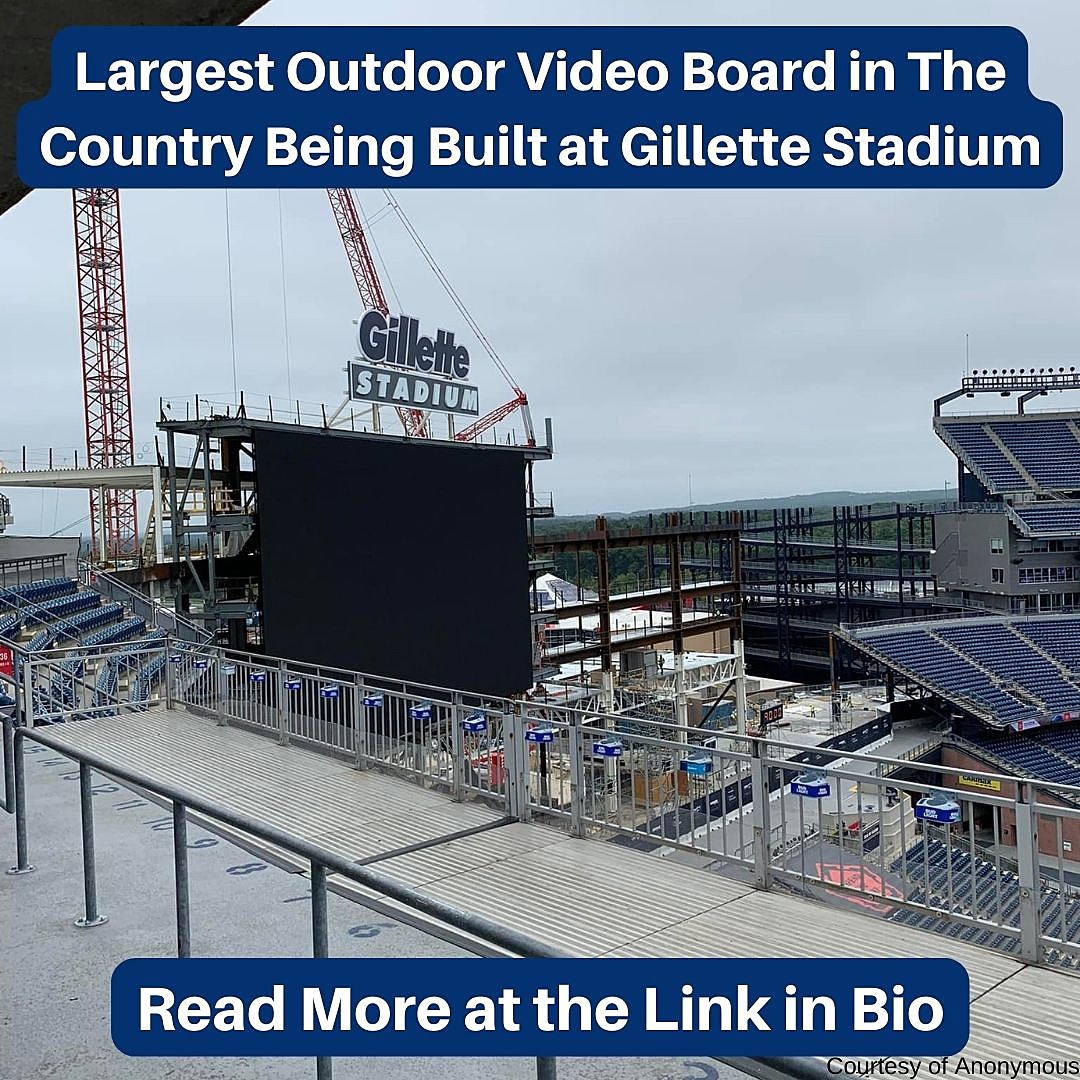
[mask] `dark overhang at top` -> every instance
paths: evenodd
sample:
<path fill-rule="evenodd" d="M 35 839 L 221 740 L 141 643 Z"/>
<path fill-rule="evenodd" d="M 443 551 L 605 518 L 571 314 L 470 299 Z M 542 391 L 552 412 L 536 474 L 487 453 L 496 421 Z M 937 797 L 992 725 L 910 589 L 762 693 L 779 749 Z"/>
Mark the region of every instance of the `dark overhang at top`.
<path fill-rule="evenodd" d="M 9 209 L 30 191 L 17 176 L 15 160 L 15 126 L 18 109 L 27 102 L 44 96 L 49 89 L 50 77 L 51 42 L 56 32 L 70 25 L 176 25 L 211 26 L 239 24 L 264 5 L 267 0 L 93 0 L 6 0 L 0 7 L 0 102 L 0 215 Z"/>

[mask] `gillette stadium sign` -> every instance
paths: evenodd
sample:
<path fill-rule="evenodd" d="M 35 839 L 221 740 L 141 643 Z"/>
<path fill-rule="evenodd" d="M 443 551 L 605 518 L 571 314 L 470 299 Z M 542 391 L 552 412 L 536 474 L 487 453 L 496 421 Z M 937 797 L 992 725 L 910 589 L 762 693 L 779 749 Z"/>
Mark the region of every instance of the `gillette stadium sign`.
<path fill-rule="evenodd" d="M 432 410 L 474 417 L 479 415 L 477 389 L 466 382 L 471 364 L 468 348 L 456 342 L 453 331 L 438 329 L 432 337 L 421 334 L 419 320 L 406 315 L 388 315 L 370 308 L 358 322 L 357 343 L 361 355 L 349 364 L 349 400 L 408 409 Z"/>

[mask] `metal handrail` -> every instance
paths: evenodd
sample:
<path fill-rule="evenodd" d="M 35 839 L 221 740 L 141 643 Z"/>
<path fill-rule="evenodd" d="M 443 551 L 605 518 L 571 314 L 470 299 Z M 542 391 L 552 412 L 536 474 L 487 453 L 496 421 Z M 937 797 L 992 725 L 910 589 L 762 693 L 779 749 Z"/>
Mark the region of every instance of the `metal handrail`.
<path fill-rule="evenodd" d="M 19 840 L 18 869 L 29 869 L 25 827 L 26 803 L 22 740 L 29 739 L 79 761 L 84 847 L 84 891 L 88 902 L 83 924 L 89 926 L 104 921 L 97 911 L 90 770 L 94 769 L 173 803 L 178 955 L 190 955 L 189 903 L 186 846 L 187 810 L 193 810 L 212 820 L 308 860 L 311 868 L 314 956 L 326 956 L 326 871 L 331 871 L 469 935 L 501 951 L 519 957 L 566 959 L 573 955 L 494 921 L 431 897 L 402 882 L 335 853 L 318 844 L 192 792 L 108 760 L 86 749 L 75 749 L 43 729 L 20 727 L 13 731 L 16 814 L 20 820 L 17 827 Z M 796 1080 L 825 1080 L 830 1075 L 820 1059 L 764 1058 L 718 1059 L 755 1076 L 778 1075 Z M 555 1058 L 537 1058 L 537 1080 L 555 1080 Z M 329 1058 L 318 1061 L 318 1076 L 329 1076 Z"/>
<path fill-rule="evenodd" d="M 110 591 L 120 593 L 128 598 L 132 607 L 136 603 L 146 606 L 156 614 L 171 622 L 174 628 L 182 626 L 193 635 L 192 640 L 196 642 L 209 642 L 212 638 L 212 634 L 178 612 L 159 603 L 140 591 L 134 589 L 107 572 L 98 569 L 85 562 L 79 565 L 84 585 L 92 589 L 96 588 L 96 582 L 104 581 Z M 170 629 L 157 623 L 161 629 Z"/>

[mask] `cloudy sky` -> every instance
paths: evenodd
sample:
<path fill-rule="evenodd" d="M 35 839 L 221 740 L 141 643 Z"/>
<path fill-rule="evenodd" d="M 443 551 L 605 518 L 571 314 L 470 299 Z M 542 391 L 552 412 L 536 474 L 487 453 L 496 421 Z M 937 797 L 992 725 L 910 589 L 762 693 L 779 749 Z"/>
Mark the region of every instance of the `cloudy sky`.
<path fill-rule="evenodd" d="M 1080 102 L 1074 53 L 1080 19 L 1074 0 L 707 0 L 615 0 L 519 2 L 508 0 L 274 0 L 253 21 L 265 24 L 580 23 L 676 23 L 1011 23 L 1030 39 L 1033 92 L 1060 105 L 1066 117 L 1066 176 L 1049 192 L 404 191 L 400 202 L 531 400 L 535 418 L 553 417 L 558 454 L 537 479 L 564 513 L 635 509 L 684 502 L 691 473 L 695 503 L 820 491 L 941 487 L 953 474 L 951 459 L 930 432 L 931 402 L 963 374 L 966 332 L 974 367 L 1076 362 L 1080 207 L 1069 121 Z M 138 452 L 150 453 L 159 396 L 232 395 L 234 353 L 239 384 L 247 393 L 337 402 L 359 301 L 322 191 L 236 191 L 231 194 L 232 317 L 227 273 L 226 206 L 223 192 L 125 192 L 123 218 Z M 83 435 L 69 192 L 40 191 L 0 219 L 0 449 L 80 445 Z M 393 216 L 381 215 L 372 232 L 400 306 L 441 326 L 461 323 L 424 262 Z M 13 492 L 18 533 L 52 532 L 84 514 L 82 496 Z M 492 406 L 503 391 L 496 375 L 479 374 L 483 402 Z M 385 197 L 361 192 L 364 212 L 378 216 Z M 654 365 L 659 341 L 665 342 L 665 362 Z"/>

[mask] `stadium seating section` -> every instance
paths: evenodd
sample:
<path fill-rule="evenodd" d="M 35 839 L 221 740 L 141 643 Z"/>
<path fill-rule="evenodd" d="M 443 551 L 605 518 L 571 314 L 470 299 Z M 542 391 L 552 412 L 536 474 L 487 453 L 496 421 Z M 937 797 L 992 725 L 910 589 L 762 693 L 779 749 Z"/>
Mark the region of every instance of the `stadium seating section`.
<path fill-rule="evenodd" d="M 39 715 L 65 711 L 78 717 L 87 706 L 100 711 L 124 700 L 141 703 L 149 701 L 165 670 L 165 657 L 153 647 L 160 644 L 165 632 L 155 629 L 148 632 L 144 618 L 131 615 L 120 602 L 104 602 L 100 594 L 70 579 L 47 579 L 0 589 L 0 638 L 14 642 L 27 652 L 48 652 L 53 660 L 47 670 L 35 670 L 33 697 Z M 100 660 L 94 650 L 127 642 L 123 649 L 110 651 Z M 14 704 L 2 687 L 0 705 Z M 48 651 L 63 648 L 63 654 Z"/>
<path fill-rule="evenodd" d="M 910 902 L 1019 930 L 1020 884 L 1017 875 L 996 865 L 992 860 L 971 852 L 966 845 L 949 847 L 947 842 L 928 836 L 910 848 L 890 866 L 891 871 L 906 881 L 905 898 Z M 889 920 L 1009 953 L 1018 952 L 1019 944 L 1017 936 L 996 929 L 962 925 L 934 915 L 901 908 L 888 916 Z M 1069 944 L 1080 943 L 1080 901 L 1064 894 L 1052 885 L 1041 888 L 1043 932 Z M 1046 959 L 1052 964 L 1080 970 L 1080 958 L 1063 951 L 1051 948 Z"/>
<path fill-rule="evenodd" d="M 1067 420 L 1044 420 L 1033 417 L 1029 419 L 991 424 L 993 431 L 1013 455 L 1040 486 L 1050 489 L 1080 490 L 1080 443 Z"/>
<path fill-rule="evenodd" d="M 970 471 L 976 475 L 992 493 L 1012 493 L 1030 490 L 1030 486 L 981 425 L 968 423 L 945 423 L 941 427 L 959 450 L 961 458 Z"/>
<path fill-rule="evenodd" d="M 1067 711 L 1080 713 L 1080 616 L 1072 617 L 1022 617 L 889 627 L 852 632 L 859 644 L 891 666 L 900 669 L 918 683 L 987 720 L 1009 723 L 1033 719 L 1041 714 Z"/>
<path fill-rule="evenodd" d="M 1028 535 L 1035 537 L 1042 535 L 1051 536 L 1060 536 L 1064 534 L 1080 534 L 1080 503 L 1047 503 L 1025 506 L 1016 506 L 1012 509 L 1022 531 Z"/>
<path fill-rule="evenodd" d="M 942 419 L 937 426 L 939 434 L 949 447 L 980 480 L 991 494 L 1013 494 L 1035 490 L 1080 492 L 1080 440 L 1069 417 L 1046 418 L 1036 415 L 968 420 L 957 418 Z M 1027 475 L 1015 466 L 1016 461 Z"/>

